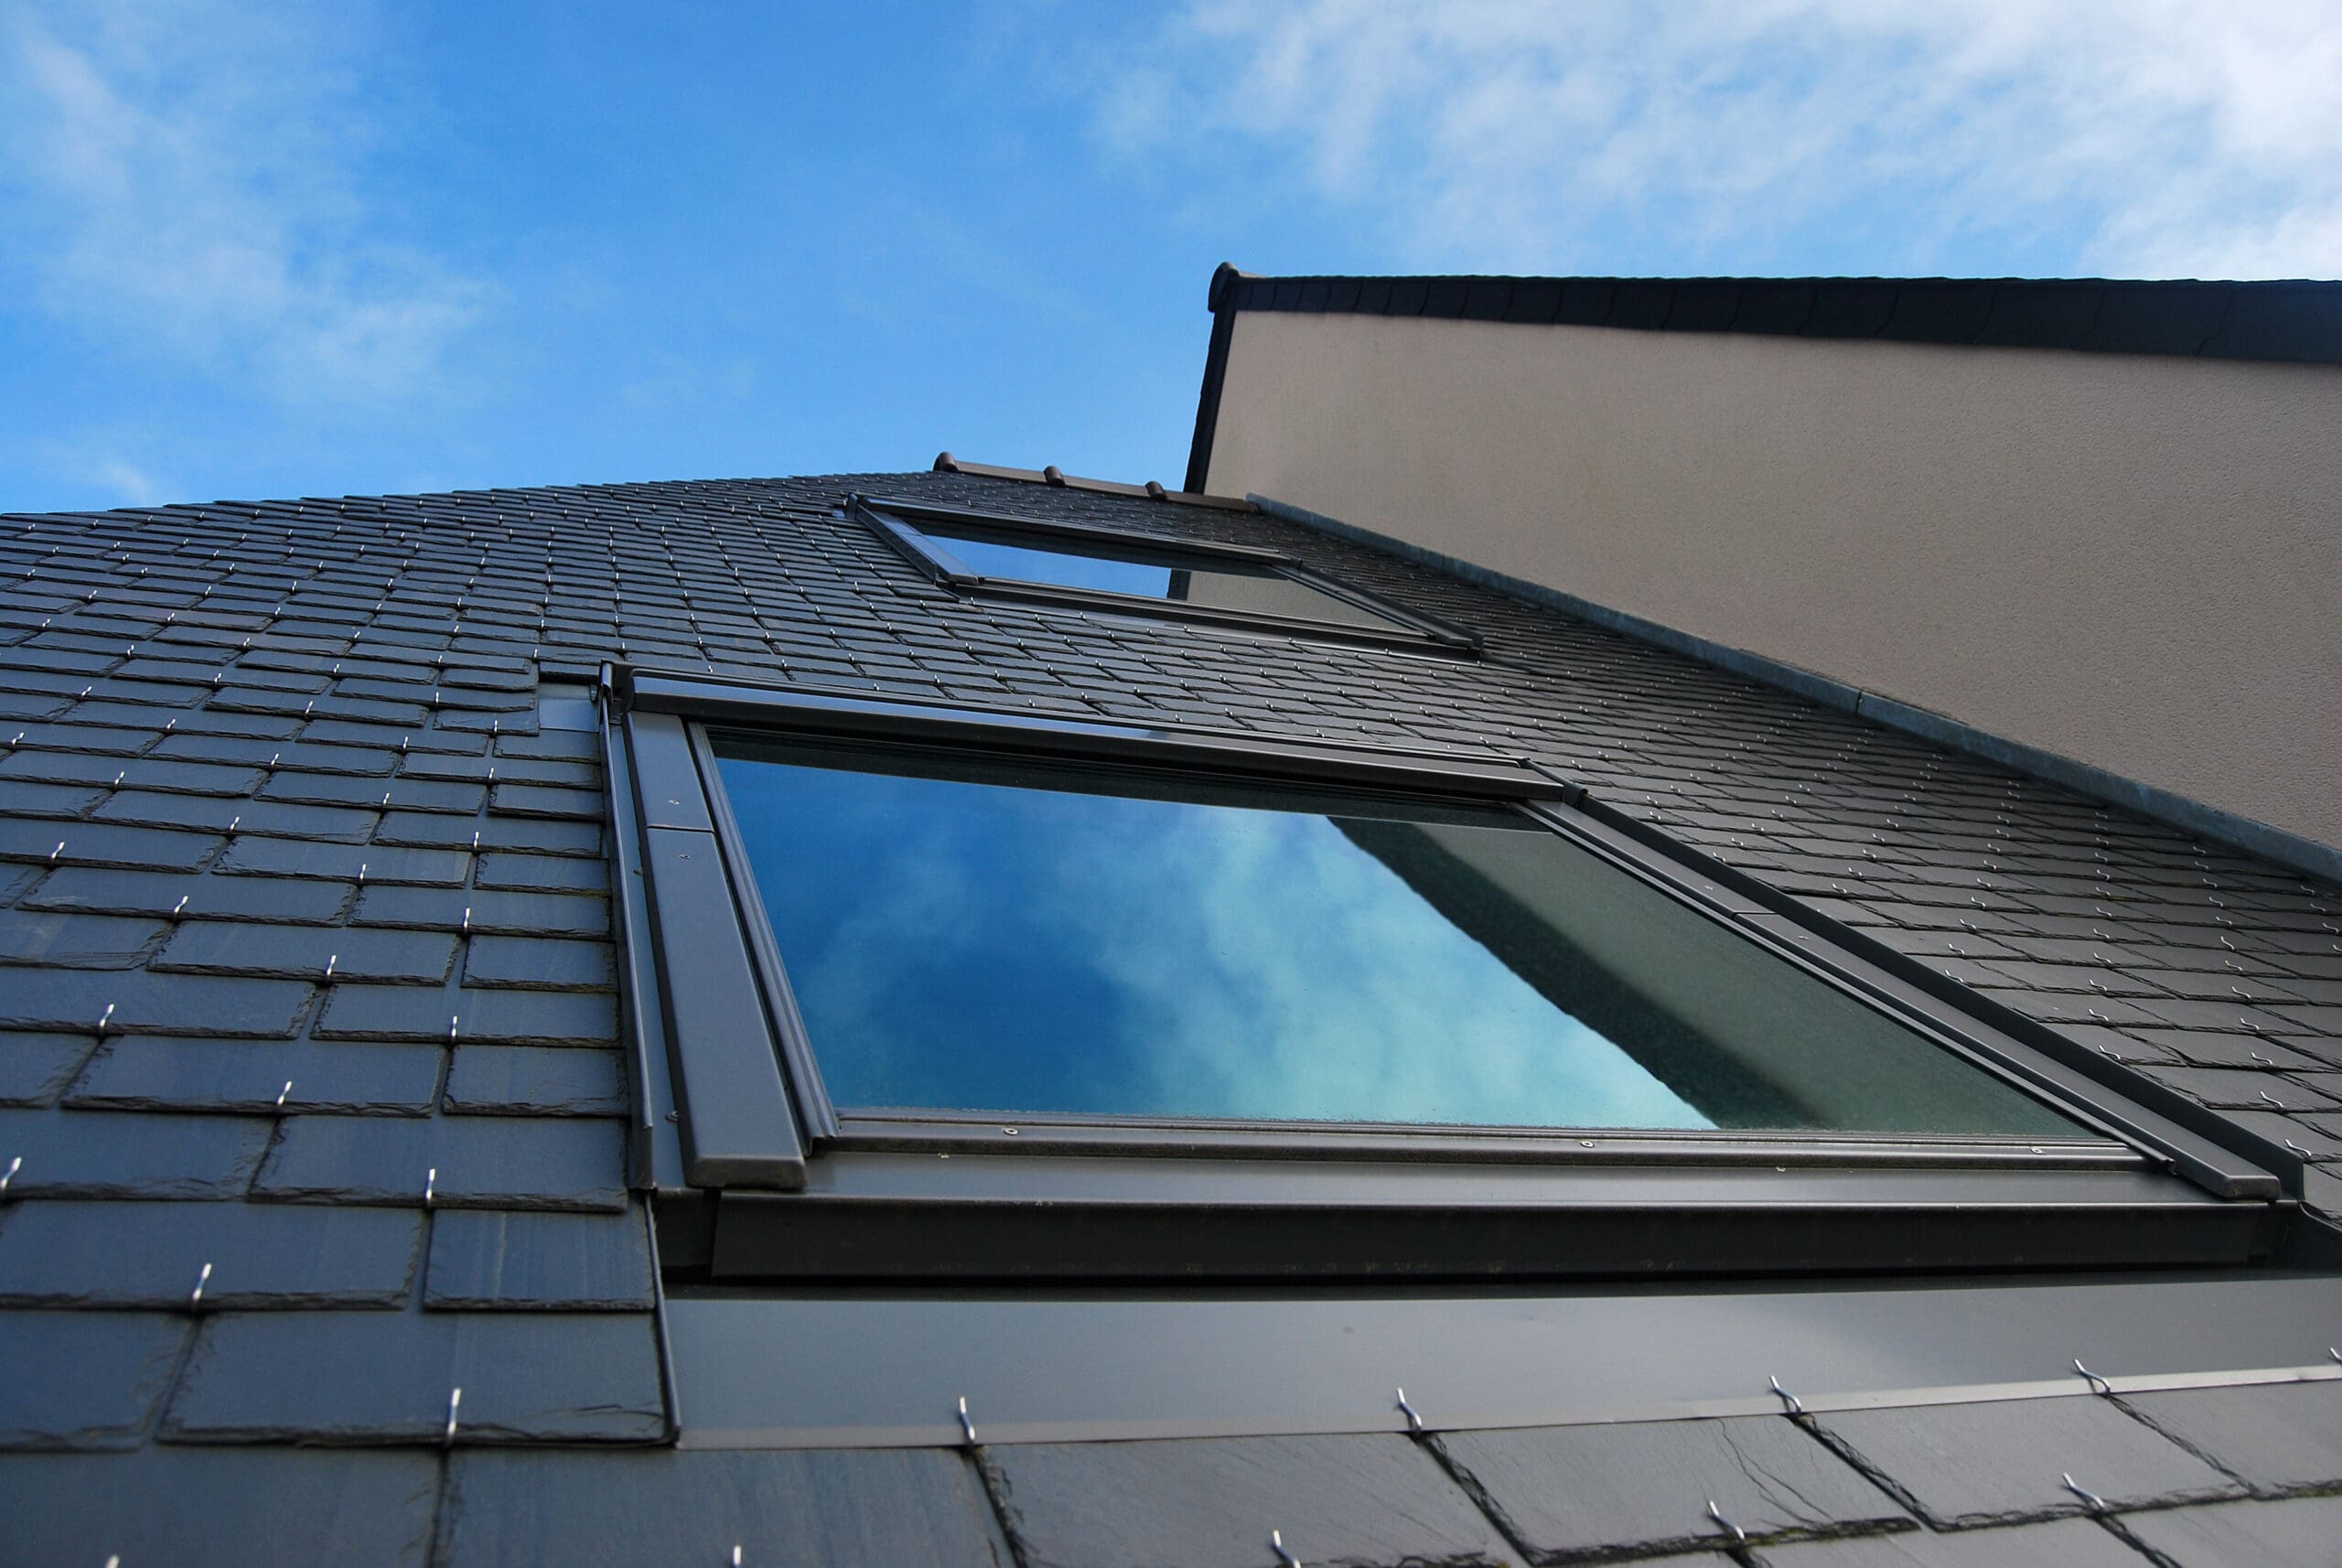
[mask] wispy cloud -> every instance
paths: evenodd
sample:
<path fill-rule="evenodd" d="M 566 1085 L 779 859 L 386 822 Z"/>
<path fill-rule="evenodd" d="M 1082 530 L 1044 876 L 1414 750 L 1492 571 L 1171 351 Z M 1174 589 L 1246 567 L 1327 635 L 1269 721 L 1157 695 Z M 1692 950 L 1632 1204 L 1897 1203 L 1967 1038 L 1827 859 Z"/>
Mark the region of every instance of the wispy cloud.
<path fill-rule="evenodd" d="M 197 1 L 186 5 L 27 6 L 0 24 L 0 263 L 44 309 L 95 342 L 167 358 L 297 403 L 382 403 L 429 383 L 455 343 L 479 320 L 490 291 L 414 239 L 393 197 L 370 184 L 367 156 L 372 129 L 358 69 L 369 38 L 363 9 L 309 12 Z"/>
<path fill-rule="evenodd" d="M 1552 271 L 1631 265 L 1641 257 L 1760 271 L 1769 263 L 1899 272 L 2004 256 L 2013 267 L 2145 275 L 2333 275 L 2342 269 L 2342 10 L 2325 0 L 2268 0 L 2248 6 L 2175 0 L 1704 0 L 1701 3 L 1532 5 L 1483 0 L 1198 0 L 1136 51 L 1149 65 L 1101 89 L 1096 124 L 1104 145 L 1149 157 L 1182 145 L 1227 166 L 1276 167 L 1410 264 Z"/>

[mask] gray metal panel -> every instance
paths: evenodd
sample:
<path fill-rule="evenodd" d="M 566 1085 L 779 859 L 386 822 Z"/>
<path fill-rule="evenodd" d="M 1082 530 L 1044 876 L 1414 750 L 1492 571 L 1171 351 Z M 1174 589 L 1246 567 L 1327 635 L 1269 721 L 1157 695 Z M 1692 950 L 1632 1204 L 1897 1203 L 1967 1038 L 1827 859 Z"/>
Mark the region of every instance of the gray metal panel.
<path fill-rule="evenodd" d="M 659 973 L 675 1091 L 681 1114 L 687 1179 L 695 1184 L 798 1188 L 805 1182 L 804 1151 L 783 1083 L 776 1047 L 738 922 L 714 833 L 652 828 L 645 831 L 644 864 L 658 929 Z"/>
<path fill-rule="evenodd" d="M 1392 1389 L 1402 1386 L 1427 1423 L 1441 1430 L 1779 1411 L 1772 1376 L 1815 1409 L 1892 1402 L 1895 1390 L 1974 1398 L 2015 1390 L 2091 1397 L 2071 1361 L 2119 1380 L 2324 1366 L 2342 1305 L 2342 1280 L 2274 1277 L 2181 1281 L 2115 1275 L 2079 1283 L 2042 1279 L 1976 1283 L 1753 1288 L 1678 1283 L 1554 1294 L 1522 1290 L 1366 1294 L 1348 1291 L 960 1294 L 673 1290 L 667 1306 L 687 1444 L 766 1446 L 919 1445 L 959 1441 L 953 1399 L 966 1395 L 987 1441 L 1401 1430 Z"/>

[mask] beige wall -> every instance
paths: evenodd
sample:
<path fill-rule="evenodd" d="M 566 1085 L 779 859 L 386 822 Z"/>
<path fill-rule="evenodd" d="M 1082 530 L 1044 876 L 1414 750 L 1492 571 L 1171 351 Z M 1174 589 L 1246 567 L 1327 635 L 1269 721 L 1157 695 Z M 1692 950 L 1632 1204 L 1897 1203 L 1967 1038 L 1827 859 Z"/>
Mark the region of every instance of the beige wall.
<path fill-rule="evenodd" d="M 2342 840 L 2342 368 L 2027 349 L 1979 349 L 1328 315 L 1242 313 L 1234 326 L 1207 489 L 1262 495 L 1808 670 L 2325 843 Z"/>

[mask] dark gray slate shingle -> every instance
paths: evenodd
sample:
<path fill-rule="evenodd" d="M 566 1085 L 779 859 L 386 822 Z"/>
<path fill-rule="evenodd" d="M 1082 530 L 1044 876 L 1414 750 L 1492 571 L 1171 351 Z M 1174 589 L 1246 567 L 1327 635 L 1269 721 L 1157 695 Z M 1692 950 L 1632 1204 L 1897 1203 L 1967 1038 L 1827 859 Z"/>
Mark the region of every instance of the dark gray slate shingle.
<path fill-rule="evenodd" d="M 1711 1502 L 1726 1521 L 1753 1539 L 1907 1528 L 1911 1520 L 1891 1498 L 1785 1416 L 1446 1433 L 1435 1440 L 1511 1535 L 1540 1556 L 1554 1559 L 1714 1545 L 1733 1538 L 1707 1511 Z"/>
<path fill-rule="evenodd" d="M 2330 1568 L 2342 1555 L 2342 1498 L 2315 1498 L 2243 1505 L 2232 1504 L 2125 1516 L 2122 1528 L 2144 1546 L 2185 1568 Z"/>
<path fill-rule="evenodd" d="M 417 1568 L 425 1561 L 440 1468 L 435 1455 L 412 1450 L 149 1447 L 134 1455 L 17 1455 L 0 1468 L 0 1568 L 48 1568 L 56 1564 L 170 1564 L 174 1568 L 248 1568 L 269 1563 L 317 1568 Z"/>
<path fill-rule="evenodd" d="M 1034 1568 L 1217 1568 L 1229 1563 L 1273 1563 L 1272 1530 L 1303 1563 L 1469 1563 L 1515 1561 L 1504 1540 L 1423 1450 L 1402 1435 L 1354 1435 L 1015 1445 L 988 1449 L 1002 1515 Z"/>
<path fill-rule="evenodd" d="M 619 1215 L 606 1216 L 494 1210 L 448 1210 L 435 1219 L 424 1300 L 429 1307 L 485 1309 L 647 1310 L 652 1305 L 654 1286 L 649 1242 L 639 1208 Z"/>
<path fill-rule="evenodd" d="M 398 1307 L 409 1295 L 423 1230 L 422 1215 L 383 1208 L 333 1208 L 243 1203 L 132 1202 L 27 1202 L 14 1206 L 0 1227 L 0 1301 L 13 1305 L 187 1308 L 199 1283 L 205 1307 Z"/>
<path fill-rule="evenodd" d="M 162 1434 L 179 1441 L 436 1442 L 444 1436 L 453 1390 L 460 1390 L 458 1442 L 652 1442 L 663 1435 L 664 1405 L 653 1319 L 647 1314 L 531 1315 L 408 1312 L 394 1314 L 351 1312 L 233 1313 L 206 1318 L 165 1415 Z"/>
<path fill-rule="evenodd" d="M 178 1359 L 189 1320 L 183 1316 L 154 1314 L 0 1311 L 0 1448 L 72 1449 L 129 1448 L 136 1444 Z"/>
<path fill-rule="evenodd" d="M 625 1203 L 622 1128 L 608 1121 L 435 1117 L 424 1120 L 305 1116 L 289 1118 L 252 1187 L 256 1195 L 300 1201 L 422 1206 L 428 1181 L 435 1201 L 447 1206 L 618 1211 Z"/>
<path fill-rule="evenodd" d="M 2123 1402 L 2156 1426 L 2263 1491 L 2342 1487 L 2342 1383 L 2320 1381 L 2288 1385 L 2263 1385 L 2125 1395 Z"/>

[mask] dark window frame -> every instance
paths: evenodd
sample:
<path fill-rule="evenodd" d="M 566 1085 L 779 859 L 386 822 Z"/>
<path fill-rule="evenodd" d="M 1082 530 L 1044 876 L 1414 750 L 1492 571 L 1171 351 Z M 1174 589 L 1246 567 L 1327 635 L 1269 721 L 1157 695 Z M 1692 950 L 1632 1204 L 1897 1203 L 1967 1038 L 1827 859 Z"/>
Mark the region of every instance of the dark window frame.
<path fill-rule="evenodd" d="M 847 499 L 848 513 L 938 585 L 969 596 L 1193 622 L 1273 635 L 1475 658 L 1482 649 L 1480 637 L 1313 568 L 1282 551 L 857 494 Z M 1040 545 L 1139 549 L 1190 557 L 1198 562 L 1263 570 L 1394 623 L 1382 628 L 983 575 L 972 569 L 916 525 L 919 519 L 1029 537 Z"/>
<path fill-rule="evenodd" d="M 615 666 L 605 689 L 626 983 L 639 1092 L 638 1185 L 655 1195 L 665 1262 L 686 1277 L 729 1280 L 1402 1277 L 1430 1279 L 2097 1266 L 2227 1266 L 2269 1257 L 2293 1213 L 2280 1161 L 2185 1101 L 2021 1038 L 1867 956 L 1816 916 L 1792 925 L 1731 872 L 1632 824 L 1525 759 L 1275 741 L 1205 728 L 1080 722 Z M 843 1117 L 828 1101 L 712 760 L 708 727 L 806 738 L 962 747 L 1503 801 L 1660 891 L 2049 1103 L 2111 1144 L 1802 1133 L 1476 1131 L 1046 1117 L 1019 1119 Z"/>

